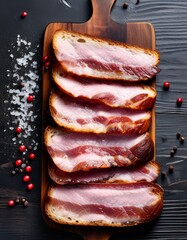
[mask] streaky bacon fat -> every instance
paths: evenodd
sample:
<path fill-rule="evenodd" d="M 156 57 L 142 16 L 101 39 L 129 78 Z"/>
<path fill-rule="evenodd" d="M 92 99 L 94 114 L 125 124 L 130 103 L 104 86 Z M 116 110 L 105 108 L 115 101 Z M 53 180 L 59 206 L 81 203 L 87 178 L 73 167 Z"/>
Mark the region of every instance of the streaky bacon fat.
<path fill-rule="evenodd" d="M 134 81 L 146 80 L 152 78 L 159 72 L 159 68 L 157 66 L 159 62 L 159 53 L 153 50 L 145 49 L 135 46 L 131 46 L 126 44 L 92 37 L 77 33 L 60 30 L 56 31 L 53 37 L 53 47 L 55 55 L 57 59 L 61 64 L 65 71 L 78 76 L 86 77 L 91 77 L 97 79 L 113 80 Z"/>
<path fill-rule="evenodd" d="M 115 109 L 105 106 L 98 104 L 94 104 L 88 103 L 84 101 L 78 101 L 59 92 L 52 91 L 50 98 L 50 111 L 53 118 L 58 125 L 69 129 L 73 131 L 80 132 L 105 133 L 141 134 L 147 131 L 150 125 L 151 116 L 151 112 L 147 111 L 137 111 L 122 109 Z"/>
<path fill-rule="evenodd" d="M 158 217 L 162 210 L 163 202 L 163 190 L 159 185 L 145 182 L 139 182 L 141 183 L 123 184 L 97 184 L 63 185 L 53 185 L 49 188 L 47 200 L 45 205 L 45 209 L 48 216 L 55 221 L 62 224 L 88 225 L 117 226 L 130 226 L 139 224 L 149 222 Z"/>
<path fill-rule="evenodd" d="M 64 73 L 61 67 L 58 64 L 53 67 L 53 78 L 55 82 L 60 90 L 75 98 L 80 98 L 94 102 L 98 102 L 106 105 L 111 107 L 115 107 L 126 108 L 136 110 L 146 110 L 152 108 L 156 98 L 156 93 L 155 89 L 147 85 L 139 84 L 127 84 L 112 82 L 100 82 L 93 80 L 79 79 L 75 79 L 74 77 Z"/>
<path fill-rule="evenodd" d="M 80 184 L 97 183 L 131 183 L 143 181 L 152 182 L 156 181 L 158 177 L 160 171 L 160 167 L 158 163 L 155 161 L 150 161 L 142 165 L 133 167 L 115 167 L 107 169 L 93 169 L 89 171 L 79 171 L 71 173 L 65 172 L 61 170 L 51 161 L 50 162 L 48 166 L 48 172 L 51 179 L 58 184 L 62 185 L 65 184 L 77 184 L 82 183 Z"/>
<path fill-rule="evenodd" d="M 153 142 L 148 133 L 143 134 L 139 136 L 110 135 L 102 134 L 90 134 L 70 132 L 66 132 L 61 128 L 53 128 L 49 126 L 46 129 L 44 135 L 45 140 L 45 144 L 50 155 L 53 161 L 58 167 L 60 169 L 66 172 L 73 172 L 81 170 L 86 171 L 95 168 L 108 168 L 116 166 L 120 167 L 125 166 L 130 166 L 140 164 L 152 160 L 154 153 L 154 146 Z"/>

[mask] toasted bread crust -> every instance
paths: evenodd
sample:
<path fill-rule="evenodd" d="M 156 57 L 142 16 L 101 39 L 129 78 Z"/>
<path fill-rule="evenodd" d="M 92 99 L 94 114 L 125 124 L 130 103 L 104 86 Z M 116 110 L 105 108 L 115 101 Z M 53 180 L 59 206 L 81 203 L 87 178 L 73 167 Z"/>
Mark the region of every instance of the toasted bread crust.
<path fill-rule="evenodd" d="M 156 63 L 158 65 L 160 61 L 160 55 L 158 51 L 149 49 L 148 48 L 144 48 L 137 46 L 124 43 L 108 39 L 104 38 L 102 38 L 91 36 L 87 34 L 82 34 L 77 32 L 73 32 L 66 30 L 57 30 L 54 34 L 53 38 L 53 42 L 52 42 L 54 51 L 56 48 L 57 50 L 57 38 L 62 37 L 75 37 L 87 40 L 88 39 L 93 40 L 101 44 L 106 44 L 106 43 L 110 45 L 115 45 L 127 48 L 128 49 L 133 49 L 139 51 L 144 52 L 147 54 L 154 55 L 157 60 Z"/>
<path fill-rule="evenodd" d="M 97 44 L 103 46 L 109 45 L 114 46 L 122 47 L 129 50 L 147 54 L 147 55 L 154 56 L 155 62 L 154 64 L 156 68 L 160 61 L 160 55 L 158 51 L 140 47 L 138 46 L 131 45 L 116 41 L 97 37 L 91 36 L 87 34 L 81 34 L 77 32 L 73 32 L 65 30 L 57 30 L 54 34 L 52 44 L 55 54 L 56 54 L 59 50 L 58 42 L 59 38 L 67 39 L 65 38 L 71 39 L 71 38 L 75 39 L 79 42 L 80 41 L 84 42 L 89 41 L 93 41 Z M 63 70 L 66 72 L 76 76 L 81 76 L 82 78 L 86 78 L 104 80 L 121 80 L 130 82 L 134 82 L 134 80 L 132 79 L 127 79 L 123 77 L 120 77 L 116 75 L 116 78 L 108 76 L 94 76 L 82 73 L 81 75 L 78 74 L 69 69 L 68 66 L 61 61 L 59 60 Z M 151 73 L 149 77 L 145 76 L 141 77 L 136 81 L 144 81 L 153 78 L 156 74 Z"/>
<path fill-rule="evenodd" d="M 158 200 L 156 204 L 156 211 L 152 212 L 149 218 L 143 219 L 138 222 L 128 222 L 118 223 L 114 222 L 112 223 L 108 223 L 104 221 L 92 221 L 88 222 L 82 221 L 77 221 L 77 219 L 72 219 L 68 217 L 70 216 L 63 216 L 59 215 L 58 208 L 55 208 L 55 207 L 52 203 L 50 196 L 52 196 L 53 190 L 53 185 L 50 186 L 48 190 L 48 194 L 45 205 L 45 212 L 49 218 L 56 222 L 60 224 L 70 225 L 89 226 L 98 226 L 117 227 L 128 227 L 146 223 L 153 221 L 156 218 L 161 214 L 163 207 L 163 190 L 160 186 L 160 185 L 153 183 L 146 183 L 148 187 L 149 186 L 153 187 L 153 193 L 157 195 L 158 196 Z M 117 184 L 118 183 L 113 183 L 113 185 Z"/>

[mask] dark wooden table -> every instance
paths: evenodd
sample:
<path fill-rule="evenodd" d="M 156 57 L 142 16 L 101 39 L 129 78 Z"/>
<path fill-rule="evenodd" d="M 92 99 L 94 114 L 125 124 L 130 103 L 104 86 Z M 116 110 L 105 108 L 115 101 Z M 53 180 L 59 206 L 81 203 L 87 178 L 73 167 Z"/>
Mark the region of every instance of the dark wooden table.
<path fill-rule="evenodd" d="M 84 22 L 91 16 L 92 10 L 90 0 L 51 0 L 29 1 L 1 0 L 0 16 L 1 22 L 0 47 L 0 75 L 1 79 L 0 94 L 0 126 L 1 131 L 0 138 L 0 239 L 28 240 L 67 239 L 81 239 L 80 236 L 67 232 L 60 232 L 50 229 L 44 222 L 41 214 L 40 201 L 41 169 L 41 115 L 42 103 L 41 92 L 42 88 L 41 73 L 41 62 L 43 35 L 46 25 L 51 22 Z M 130 4 L 127 10 L 123 9 L 124 0 L 117 0 L 111 13 L 112 19 L 120 23 L 143 21 L 151 22 L 155 26 L 157 49 L 161 53 L 160 73 L 157 77 L 156 88 L 158 93 L 156 104 L 156 159 L 161 165 L 161 170 L 166 172 L 165 179 L 159 177 L 158 182 L 165 188 L 165 201 L 163 213 L 155 225 L 147 231 L 143 231 L 138 234 L 128 233 L 122 233 L 112 236 L 111 239 L 187 239 L 187 147 L 187 33 L 187 1 L 167 0 L 140 0 L 139 4 L 135 6 L 135 0 L 126 1 Z M 28 146 L 30 144 L 38 148 L 33 150 L 37 157 L 31 162 L 33 170 L 30 175 L 35 187 L 31 192 L 26 191 L 26 184 L 22 182 L 23 173 L 18 173 L 13 177 L 11 173 L 14 168 L 12 163 L 19 157 L 18 149 L 19 145 L 15 135 L 12 113 L 12 95 L 9 94 L 8 89 L 15 89 L 20 80 L 15 82 L 15 76 L 9 74 L 14 68 L 13 61 L 20 53 L 16 46 L 17 35 L 22 39 L 31 42 L 30 52 L 37 50 L 37 54 L 31 59 L 37 62 L 37 67 L 35 71 L 39 77 L 37 84 L 40 90 L 34 92 L 35 98 L 32 109 L 32 115 L 36 117 L 32 122 L 30 117 L 29 126 L 35 127 L 35 131 L 30 131 L 31 135 L 24 139 L 24 144 Z M 25 198 L 30 202 L 27 208 L 18 203 L 13 209 L 7 206 L 8 200 L 18 198 Z M 169 91 L 163 91 L 163 81 L 169 81 L 171 85 Z M 175 137 L 178 130 L 185 139 L 183 144 Z M 177 153 L 171 158 L 170 152 L 175 144 L 178 148 Z M 177 97 L 182 97 L 184 101 L 180 108 L 176 104 Z M 27 18 L 20 18 L 20 13 L 27 10 L 28 14 Z M 171 164 L 174 168 L 173 173 L 167 172 Z M 13 58 L 9 55 L 14 52 Z M 28 63 L 25 72 L 29 68 Z"/>

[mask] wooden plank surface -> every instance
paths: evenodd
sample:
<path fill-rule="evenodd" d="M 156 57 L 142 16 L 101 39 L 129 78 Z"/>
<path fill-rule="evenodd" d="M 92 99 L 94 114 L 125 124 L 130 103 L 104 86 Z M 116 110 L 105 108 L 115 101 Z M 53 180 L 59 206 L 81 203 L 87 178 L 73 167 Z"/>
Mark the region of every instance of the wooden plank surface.
<path fill-rule="evenodd" d="M 44 39 L 43 56 L 52 56 L 53 54 L 51 43 L 52 41 L 52 37 L 55 31 L 61 29 L 68 30 L 99 37 L 111 39 L 118 41 L 151 49 L 155 49 L 155 32 L 153 26 L 149 23 L 134 23 L 120 24 L 116 23 L 111 19 L 110 14 L 111 8 L 115 0 L 102 0 L 102 5 L 106 7 L 104 13 L 100 0 L 92 0 L 93 12 L 91 19 L 87 22 L 82 24 L 66 23 L 50 23 L 47 27 L 45 31 Z M 52 221 L 46 216 L 44 208 L 45 206 L 45 199 L 50 180 L 49 181 L 47 170 L 48 155 L 45 151 L 45 145 L 44 147 L 42 163 L 42 185 L 41 200 L 42 210 L 46 223 L 51 227 L 76 232 L 82 235 L 86 239 L 108 239 L 109 236 L 119 230 L 111 230 L 109 227 L 107 230 L 103 228 L 98 228 L 70 226 L 65 227 Z M 48 101 L 50 92 L 52 89 L 52 85 L 51 72 L 43 70 L 43 131 L 49 122 L 47 119 L 50 119 L 48 108 Z M 152 138 L 155 144 L 155 106 L 152 111 L 152 121 L 150 129 L 150 133 Z M 155 86 L 155 79 L 148 84 Z"/>

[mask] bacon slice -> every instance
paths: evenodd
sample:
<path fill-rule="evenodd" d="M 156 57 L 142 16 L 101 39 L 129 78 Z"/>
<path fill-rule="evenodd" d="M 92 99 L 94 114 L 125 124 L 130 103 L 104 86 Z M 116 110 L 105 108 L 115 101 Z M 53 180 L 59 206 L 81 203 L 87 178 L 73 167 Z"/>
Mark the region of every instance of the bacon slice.
<path fill-rule="evenodd" d="M 163 207 L 163 190 L 159 185 L 145 182 L 129 184 L 97 184 L 75 185 L 54 185 L 49 188 L 48 195 L 45 207 L 46 214 L 53 220 L 61 224 L 84 225 L 114 226 L 130 226 L 151 221 L 160 215 Z"/>
<path fill-rule="evenodd" d="M 139 136 L 107 135 L 105 134 L 101 135 L 78 133 L 70 132 L 64 133 L 63 129 L 57 128 L 48 127 L 45 131 L 44 136 L 47 149 L 52 159 L 58 168 L 66 172 L 73 172 L 81 170 L 86 171 L 95 168 L 109 168 L 115 166 L 128 166 L 132 165 L 141 164 L 150 160 L 153 158 L 154 151 L 154 147 L 153 142 L 148 133 Z"/>
<path fill-rule="evenodd" d="M 78 76 L 98 79 L 111 80 L 137 81 L 142 80 L 146 80 L 155 76 L 159 71 L 157 66 L 159 62 L 159 53 L 155 51 L 129 45 L 117 42 L 106 40 L 85 35 L 77 33 L 60 30 L 55 33 L 53 37 L 53 44 L 54 52 L 58 61 L 60 62 L 64 70 L 70 73 Z"/>
<path fill-rule="evenodd" d="M 50 162 L 48 168 L 49 175 L 52 180 L 58 184 L 62 185 L 65 184 L 75 184 L 82 183 L 80 184 L 97 183 L 131 183 L 143 181 L 152 182 L 156 181 L 159 175 L 160 169 L 160 168 L 159 164 L 155 161 L 150 161 L 140 166 L 131 167 L 127 168 L 128 167 L 122 167 L 118 168 L 118 167 L 106 169 L 93 169 L 89 171 L 79 171 L 71 173 L 68 173 L 61 170 L 51 161 Z"/>
<path fill-rule="evenodd" d="M 63 73 L 63 69 L 56 64 L 53 68 L 53 78 L 59 89 L 67 94 L 76 98 L 80 98 L 88 100 L 94 102 L 98 102 L 106 105 L 111 107 L 115 107 L 126 108 L 136 110 L 146 110 L 152 108 L 156 98 L 156 93 L 155 89 L 149 86 L 141 84 L 137 85 L 112 82 L 100 82 L 92 80 L 92 81 L 84 79 L 79 80 L 69 75 Z"/>
<path fill-rule="evenodd" d="M 92 104 L 81 101 L 75 101 L 75 99 L 67 96 L 58 92 L 53 91 L 50 97 L 50 111 L 53 118 L 58 125 L 69 129 L 78 132 L 106 133 L 141 134 L 147 131 L 150 125 L 151 115 L 150 111 L 137 111 L 121 109 L 115 109 L 105 106 Z"/>

